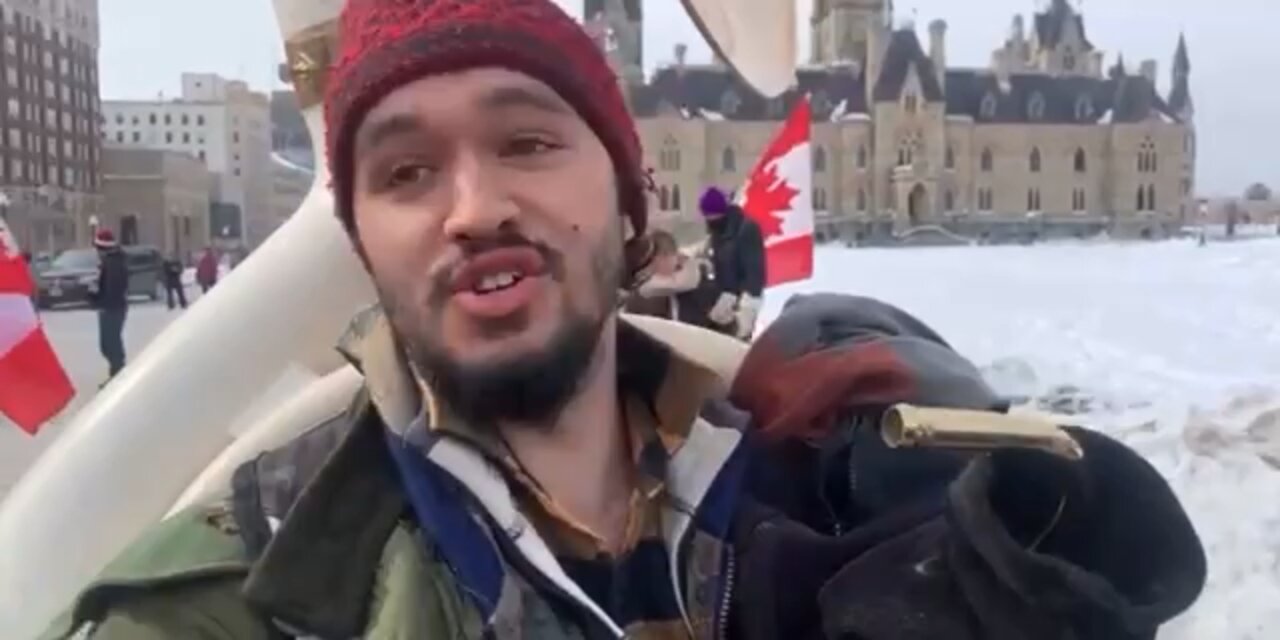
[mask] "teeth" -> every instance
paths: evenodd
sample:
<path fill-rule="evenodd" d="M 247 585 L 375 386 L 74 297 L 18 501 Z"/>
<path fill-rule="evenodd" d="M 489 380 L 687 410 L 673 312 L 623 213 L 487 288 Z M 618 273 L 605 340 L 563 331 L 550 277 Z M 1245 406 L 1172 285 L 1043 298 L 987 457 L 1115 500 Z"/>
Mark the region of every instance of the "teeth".
<path fill-rule="evenodd" d="M 480 293 L 485 293 L 490 292 L 508 287 L 514 284 L 520 280 L 522 275 L 515 272 L 504 272 L 492 275 L 486 277 L 475 286 L 475 290 Z"/>

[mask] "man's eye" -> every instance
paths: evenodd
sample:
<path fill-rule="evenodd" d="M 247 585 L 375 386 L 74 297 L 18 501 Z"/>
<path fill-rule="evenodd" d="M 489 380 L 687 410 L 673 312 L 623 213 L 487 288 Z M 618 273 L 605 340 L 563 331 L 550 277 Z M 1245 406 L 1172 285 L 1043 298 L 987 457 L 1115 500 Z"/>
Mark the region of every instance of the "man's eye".
<path fill-rule="evenodd" d="M 508 156 L 524 156 L 540 154 L 555 150 L 562 147 L 552 142 L 543 138 L 531 137 L 521 137 L 510 140 L 505 146 L 503 150 L 503 155 Z"/>
<path fill-rule="evenodd" d="M 431 169 L 425 165 L 417 164 L 401 165 L 393 167 L 388 174 L 387 181 L 388 185 L 392 187 L 406 186 L 420 183 L 425 181 L 430 178 L 431 173 Z"/>

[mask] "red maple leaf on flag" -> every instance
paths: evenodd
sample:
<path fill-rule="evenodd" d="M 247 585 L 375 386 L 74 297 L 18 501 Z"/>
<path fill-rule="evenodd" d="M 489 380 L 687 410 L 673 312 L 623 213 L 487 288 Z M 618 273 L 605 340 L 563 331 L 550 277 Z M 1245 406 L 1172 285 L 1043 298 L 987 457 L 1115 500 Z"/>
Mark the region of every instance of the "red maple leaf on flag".
<path fill-rule="evenodd" d="M 800 192 L 778 176 L 776 164 L 770 164 L 751 176 L 744 191 L 744 211 L 759 225 L 762 235 L 766 239 L 782 233 L 782 225 L 784 214 L 792 209 L 791 203 Z"/>

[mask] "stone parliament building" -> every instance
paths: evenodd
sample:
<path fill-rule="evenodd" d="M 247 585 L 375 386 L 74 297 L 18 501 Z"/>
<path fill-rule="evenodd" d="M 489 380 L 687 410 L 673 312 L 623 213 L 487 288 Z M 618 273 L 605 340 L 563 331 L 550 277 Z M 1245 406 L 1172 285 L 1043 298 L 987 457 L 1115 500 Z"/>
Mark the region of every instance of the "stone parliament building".
<path fill-rule="evenodd" d="M 708 184 L 737 190 L 796 99 L 808 93 L 813 109 L 813 202 L 820 237 L 861 244 L 894 243 L 921 232 L 997 243 L 1106 234 L 1157 238 L 1177 231 L 1195 212 L 1195 133 L 1189 81 L 1191 67 L 1184 39 L 1177 40 L 1167 95 L 1157 88 L 1157 62 L 1148 60 L 1131 73 L 1121 57 L 1104 69 L 1104 55 L 1087 36 L 1084 16 L 1066 0 L 1054 0 L 1027 25 L 1021 16 L 1014 17 L 1007 40 L 993 53 L 989 68 L 947 67 L 946 22 L 933 21 L 923 43 L 912 24 L 893 29 L 892 0 L 815 0 L 811 20 L 811 60 L 797 71 L 797 87 L 779 98 L 766 101 L 744 84 L 723 64 L 686 64 L 683 46 L 675 50 L 675 61 L 646 78 L 643 69 L 641 1 L 637 0 L 585 0 L 588 25 L 612 59 L 641 128 L 647 163 L 655 171 L 655 222 L 685 235 L 697 231 L 696 195 Z"/>

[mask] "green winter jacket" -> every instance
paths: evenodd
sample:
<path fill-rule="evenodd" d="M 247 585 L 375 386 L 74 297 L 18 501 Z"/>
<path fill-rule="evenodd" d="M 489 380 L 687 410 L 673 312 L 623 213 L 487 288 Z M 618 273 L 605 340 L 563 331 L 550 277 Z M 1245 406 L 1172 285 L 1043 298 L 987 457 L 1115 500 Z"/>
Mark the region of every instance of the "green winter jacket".
<path fill-rule="evenodd" d="M 268 452 L 238 468 L 224 499 L 172 516 L 144 535 L 88 586 L 44 638 L 88 638 L 95 640 L 324 638 L 329 639 L 561 638 L 622 637 L 621 629 L 570 580 L 539 535 L 515 506 L 510 490 L 494 464 L 459 439 L 441 438 L 423 456 L 435 473 L 439 520 L 421 528 L 411 509 L 413 498 L 398 473 L 395 447 L 408 429 L 419 430 L 427 417 L 384 316 L 364 315 L 343 346 L 365 373 L 366 386 L 347 414 L 318 425 L 279 450 Z M 670 556 L 671 582 L 652 586 L 674 590 L 691 638 L 720 638 L 729 596 L 732 548 L 724 541 L 728 524 L 701 512 L 703 502 L 716 502 L 716 513 L 729 513 L 716 487 L 737 487 L 737 482 L 717 482 L 738 468 L 740 431 L 695 418 L 685 445 L 671 458 L 668 475 L 671 506 L 663 508 L 662 528 Z M 697 365 L 654 339 L 644 338 L 646 360 Z"/>

